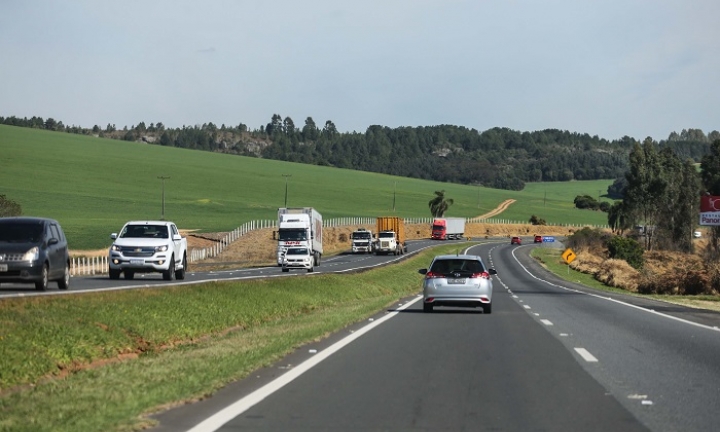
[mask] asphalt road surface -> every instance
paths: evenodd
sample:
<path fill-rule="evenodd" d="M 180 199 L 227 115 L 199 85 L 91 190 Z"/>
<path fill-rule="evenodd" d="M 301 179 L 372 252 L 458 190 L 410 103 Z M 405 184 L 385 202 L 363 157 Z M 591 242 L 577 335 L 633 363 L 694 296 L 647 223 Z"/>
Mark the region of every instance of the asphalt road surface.
<path fill-rule="evenodd" d="M 116 280 L 110 280 L 107 274 L 94 276 L 87 276 L 71 277 L 69 290 L 58 290 L 56 282 L 50 282 L 48 290 L 43 292 L 36 291 L 33 284 L 20 284 L 4 283 L 0 284 L 0 298 L 55 295 L 68 295 L 98 291 L 119 290 L 138 288 L 160 288 L 172 285 L 191 284 L 202 282 L 239 280 L 256 278 L 279 277 L 293 277 L 331 272 L 335 273 L 350 272 L 355 270 L 385 265 L 407 257 L 429 246 L 438 245 L 438 241 L 428 240 L 408 241 L 408 254 L 398 256 L 390 255 L 356 254 L 341 254 L 329 258 L 323 257 L 319 266 L 310 274 L 303 270 L 292 270 L 287 273 L 283 273 L 280 267 L 275 266 L 221 271 L 203 271 L 201 266 L 194 267 L 190 265 L 184 281 L 163 281 L 161 273 L 138 273 L 133 280 L 120 279 Z M 450 241 L 457 243 L 461 245 L 461 241 Z"/>
<path fill-rule="evenodd" d="M 505 242 L 479 245 L 471 249 L 499 271 L 494 280 L 493 314 L 484 315 L 479 309 L 437 308 L 432 314 L 424 313 L 417 297 L 406 299 L 369 320 L 302 348 L 276 364 L 226 388 L 205 401 L 170 410 L 157 416 L 161 423 L 154 431 L 564 431 L 716 431 L 720 422 L 720 314 L 618 295 L 601 293 L 555 279 L 528 257 L 529 249 L 546 245 L 512 246 Z"/>

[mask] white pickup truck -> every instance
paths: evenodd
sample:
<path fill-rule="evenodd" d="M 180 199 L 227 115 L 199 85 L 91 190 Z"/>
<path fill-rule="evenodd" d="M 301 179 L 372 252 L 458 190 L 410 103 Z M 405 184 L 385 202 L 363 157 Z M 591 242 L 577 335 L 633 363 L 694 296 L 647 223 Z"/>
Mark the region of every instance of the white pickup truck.
<path fill-rule="evenodd" d="M 161 272 L 164 280 L 185 279 L 185 274 L 187 267 L 187 239 L 181 236 L 174 222 L 162 221 L 130 221 L 125 224 L 119 234 L 114 233 L 110 236 L 114 241 L 109 250 L 108 268 L 110 279 L 119 279 L 121 271 L 126 279 L 132 279 L 136 273 Z"/>

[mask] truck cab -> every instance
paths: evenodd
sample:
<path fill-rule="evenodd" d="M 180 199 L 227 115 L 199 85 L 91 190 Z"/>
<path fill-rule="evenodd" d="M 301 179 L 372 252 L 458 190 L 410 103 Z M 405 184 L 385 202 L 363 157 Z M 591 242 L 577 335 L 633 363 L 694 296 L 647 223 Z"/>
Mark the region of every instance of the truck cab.
<path fill-rule="evenodd" d="M 352 233 L 351 234 L 351 251 L 353 254 L 358 253 L 373 253 L 373 241 L 372 232 L 364 228 L 360 228 Z"/>
<path fill-rule="evenodd" d="M 395 255 L 399 255 L 405 252 L 403 245 L 399 244 L 397 237 L 397 234 L 393 231 L 382 231 L 378 233 L 374 249 L 376 254 L 387 254 L 391 253 Z"/>

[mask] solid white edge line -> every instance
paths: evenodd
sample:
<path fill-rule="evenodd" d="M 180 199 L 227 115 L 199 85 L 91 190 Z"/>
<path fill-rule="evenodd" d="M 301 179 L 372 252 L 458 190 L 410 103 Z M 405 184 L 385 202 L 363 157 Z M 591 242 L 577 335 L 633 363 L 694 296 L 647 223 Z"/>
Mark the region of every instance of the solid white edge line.
<path fill-rule="evenodd" d="M 575 351 L 587 362 L 598 362 L 597 358 L 596 358 L 588 351 L 584 348 L 574 348 Z"/>
<path fill-rule="evenodd" d="M 419 296 L 384 316 L 376 320 L 332 345 L 264 386 L 256 390 L 214 414 L 190 429 L 186 432 L 214 432 L 228 422 L 292 381 L 353 341 L 386 321 L 396 316 L 400 310 L 405 309 L 423 298 Z"/>

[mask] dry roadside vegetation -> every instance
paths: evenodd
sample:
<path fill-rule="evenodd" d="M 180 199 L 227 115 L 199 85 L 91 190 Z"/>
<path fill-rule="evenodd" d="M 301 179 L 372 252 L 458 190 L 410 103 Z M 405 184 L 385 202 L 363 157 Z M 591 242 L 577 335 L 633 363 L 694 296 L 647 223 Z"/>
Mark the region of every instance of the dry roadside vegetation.
<path fill-rule="evenodd" d="M 704 238 L 695 239 L 695 254 L 689 254 L 667 251 L 647 251 L 642 254 L 644 263 L 641 269 L 634 268 L 624 260 L 611 258 L 607 247 L 597 240 L 574 248 L 577 257 L 569 266 L 580 272 L 592 275 L 598 281 L 608 286 L 621 289 L 630 293 L 655 295 L 666 301 L 694 307 L 716 310 L 720 310 L 720 272 L 720 263 L 704 260 L 702 255 L 707 243 Z"/>

